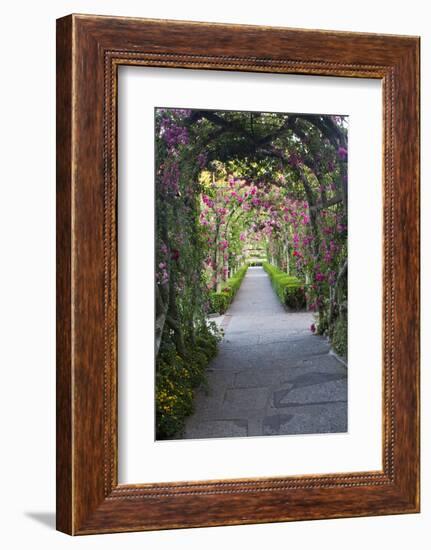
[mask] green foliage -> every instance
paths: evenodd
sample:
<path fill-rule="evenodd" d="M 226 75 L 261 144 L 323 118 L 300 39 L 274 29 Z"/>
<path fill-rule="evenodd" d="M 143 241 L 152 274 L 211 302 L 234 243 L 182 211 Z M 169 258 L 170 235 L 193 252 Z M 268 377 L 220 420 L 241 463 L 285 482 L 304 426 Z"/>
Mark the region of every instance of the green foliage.
<path fill-rule="evenodd" d="M 213 327 L 201 330 L 198 334 L 194 345 L 190 344 L 187 348 L 185 356 L 181 357 L 176 350 L 175 346 L 171 344 L 165 344 L 163 349 L 161 349 L 157 358 L 156 383 L 156 439 L 162 439 L 174 438 L 179 435 L 184 427 L 186 417 L 193 412 L 193 401 L 194 389 L 205 382 L 205 370 L 209 362 L 217 354 L 217 344 L 220 338 L 218 331 Z"/>
<path fill-rule="evenodd" d="M 210 313 L 215 313 L 222 314 L 226 311 L 230 304 L 232 300 L 231 295 L 227 292 L 221 292 L 219 293 L 212 291 L 209 296 L 210 306 Z"/>
<path fill-rule="evenodd" d="M 242 283 L 247 265 L 226 281 L 227 274 L 250 260 L 255 266 L 263 255 L 279 268 L 263 264 L 282 303 L 297 311 L 306 305 L 317 314 L 317 332 L 330 336 L 338 353 L 347 352 L 346 336 L 347 277 L 338 275 L 347 255 L 347 205 L 333 200 L 346 194 L 342 192 L 347 182 L 347 124 L 344 117 L 231 111 L 198 111 L 159 108 L 155 114 L 156 190 L 156 311 L 157 325 L 156 418 L 158 438 L 175 438 L 183 429 L 185 417 L 193 411 L 193 388 L 205 382 L 204 370 L 217 350 L 218 333 L 207 325 L 208 310 L 224 314 Z"/>
<path fill-rule="evenodd" d="M 248 264 L 238 270 L 236 274 L 225 282 L 222 288 L 221 292 L 211 292 L 209 296 L 210 304 L 210 312 L 215 313 L 223 314 L 232 302 L 237 292 L 248 269 Z"/>
<path fill-rule="evenodd" d="M 287 274 L 267 262 L 263 262 L 263 267 L 270 277 L 272 285 L 281 302 L 288 307 L 297 310 L 305 308 L 306 304 L 305 285 L 296 277 L 287 275 Z"/>
<path fill-rule="evenodd" d="M 336 353 L 346 359 L 347 359 L 348 332 L 347 319 L 343 314 L 337 317 L 332 330 L 332 335 L 330 339 L 332 346 Z"/>
<path fill-rule="evenodd" d="M 250 261 L 248 262 L 248 266 L 251 267 L 261 267 L 265 261 L 264 259 L 255 259 L 257 260 Z"/>

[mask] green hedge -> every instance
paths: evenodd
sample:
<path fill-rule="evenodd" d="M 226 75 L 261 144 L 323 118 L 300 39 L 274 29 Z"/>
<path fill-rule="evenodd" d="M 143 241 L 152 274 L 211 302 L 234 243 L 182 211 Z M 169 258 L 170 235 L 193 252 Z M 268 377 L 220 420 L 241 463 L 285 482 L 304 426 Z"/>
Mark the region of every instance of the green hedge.
<path fill-rule="evenodd" d="M 210 292 L 209 298 L 210 306 L 210 312 L 222 314 L 226 312 L 240 286 L 249 266 L 246 265 L 238 270 L 236 274 L 225 282 L 220 292 Z"/>
<path fill-rule="evenodd" d="M 160 351 L 156 361 L 156 439 L 169 439 L 178 437 L 183 431 L 186 419 L 193 411 L 193 405 L 194 389 L 201 385 L 206 383 L 205 370 L 209 362 L 217 353 L 217 344 L 220 339 L 219 333 L 208 327 L 201 329 L 193 346 L 188 344 L 185 357 L 181 357 L 176 351 L 175 347 L 172 343 L 166 344 Z"/>
<path fill-rule="evenodd" d="M 251 267 L 261 267 L 265 261 L 264 259 L 256 259 L 254 260 L 248 261 L 248 266 Z"/>
<path fill-rule="evenodd" d="M 348 336 L 347 317 L 343 315 L 340 315 L 335 322 L 335 323 L 330 334 L 330 338 L 333 349 L 341 356 L 347 360 L 347 356 L 348 348 L 347 344 L 348 342 Z"/>
<path fill-rule="evenodd" d="M 299 310 L 306 307 L 305 284 L 295 277 L 289 275 L 267 262 L 263 262 L 263 267 L 270 277 L 272 285 L 281 302 L 285 305 L 295 310 Z"/>

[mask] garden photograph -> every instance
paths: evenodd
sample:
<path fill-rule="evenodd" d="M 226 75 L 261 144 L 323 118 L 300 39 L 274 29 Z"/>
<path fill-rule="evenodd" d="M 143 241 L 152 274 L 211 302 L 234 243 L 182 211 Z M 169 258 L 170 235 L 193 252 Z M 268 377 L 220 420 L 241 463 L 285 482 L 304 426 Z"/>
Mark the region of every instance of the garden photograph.
<path fill-rule="evenodd" d="M 348 116 L 340 114 L 316 114 L 215 110 L 158 107 L 154 109 L 155 157 L 155 440 L 162 440 L 342 433 L 347 431 L 348 297 Z"/>

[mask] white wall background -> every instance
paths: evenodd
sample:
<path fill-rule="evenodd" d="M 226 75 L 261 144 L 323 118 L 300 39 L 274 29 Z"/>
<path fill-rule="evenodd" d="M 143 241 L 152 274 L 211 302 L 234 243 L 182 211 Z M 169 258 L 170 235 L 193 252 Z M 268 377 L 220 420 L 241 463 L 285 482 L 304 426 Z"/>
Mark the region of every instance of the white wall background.
<path fill-rule="evenodd" d="M 82 548 L 140 548 L 144 545 L 152 549 L 185 547 L 191 549 L 243 546 L 247 548 L 299 546 L 307 550 L 315 547 L 337 549 L 385 546 L 395 550 L 412 546 L 418 550 L 429 547 L 425 540 L 431 520 L 430 433 L 431 396 L 430 391 L 431 338 L 423 338 L 422 355 L 422 420 L 423 432 L 422 515 L 309 522 L 70 538 L 54 531 L 55 369 L 55 194 L 55 19 L 71 12 L 227 22 L 422 35 L 422 178 L 423 306 L 422 323 L 424 336 L 431 331 L 430 292 L 431 268 L 431 209 L 430 166 L 426 154 L 431 148 L 431 32 L 426 1 L 363 0 L 359 2 L 307 0 L 293 3 L 271 0 L 253 3 L 249 0 L 206 2 L 196 0 L 140 2 L 136 0 L 53 0 L 39 3 L 16 0 L 3 5 L 0 29 L 2 60 L 0 115 L 1 166 L 0 235 L 0 320 L 2 377 L 0 387 L 1 478 L 0 509 L 2 546 L 6 548 L 32 547 L 56 550 L 72 546 Z"/>
<path fill-rule="evenodd" d="M 119 187 L 119 444 L 119 479 L 121 483 L 218 479 L 355 471 L 380 470 L 382 466 L 382 428 L 381 415 L 382 403 L 381 336 L 382 192 L 378 184 L 382 171 L 382 88 L 380 80 L 221 72 L 217 71 L 189 71 L 181 69 L 121 67 L 119 74 L 119 146 L 118 151 Z M 282 437 L 214 438 L 199 440 L 154 441 L 154 369 L 148 351 L 153 345 L 154 304 L 150 303 L 148 289 L 153 285 L 154 221 L 153 196 L 144 182 L 152 182 L 154 175 L 154 105 L 172 106 L 191 105 L 195 108 L 253 109 L 278 112 L 286 108 L 287 97 L 290 112 L 349 113 L 349 333 L 360 337 L 349 338 L 348 433 Z M 364 226 L 362 209 L 354 207 L 361 203 L 367 205 L 367 222 Z M 364 409 L 364 395 L 367 395 L 367 405 Z"/>

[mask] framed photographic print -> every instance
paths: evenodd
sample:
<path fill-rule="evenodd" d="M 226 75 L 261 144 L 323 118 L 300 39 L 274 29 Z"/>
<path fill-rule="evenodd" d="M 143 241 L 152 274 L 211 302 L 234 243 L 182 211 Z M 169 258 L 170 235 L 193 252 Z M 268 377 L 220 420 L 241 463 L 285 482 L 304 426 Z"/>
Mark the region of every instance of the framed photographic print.
<path fill-rule="evenodd" d="M 57 528 L 68 535 L 419 512 L 419 39 L 414 37 L 77 15 L 68 16 L 57 21 Z"/>

